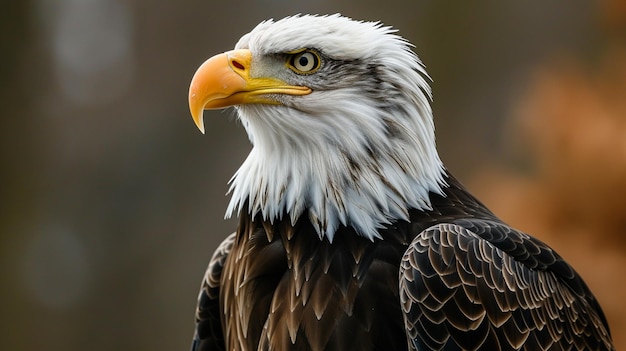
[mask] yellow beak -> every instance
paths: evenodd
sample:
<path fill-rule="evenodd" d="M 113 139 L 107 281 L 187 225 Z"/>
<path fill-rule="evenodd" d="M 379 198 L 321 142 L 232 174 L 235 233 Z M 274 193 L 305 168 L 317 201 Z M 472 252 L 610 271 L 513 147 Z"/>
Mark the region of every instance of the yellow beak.
<path fill-rule="evenodd" d="M 278 79 L 261 77 L 257 78 L 249 76 L 252 60 L 251 51 L 242 49 L 226 52 L 212 57 L 203 63 L 197 70 L 192 79 L 189 90 L 189 108 L 194 121 L 199 130 L 204 134 L 203 110 L 208 109 L 217 109 L 242 104 L 279 104 L 279 102 L 271 98 L 268 94 L 305 95 L 311 93 L 312 89 L 302 86 L 292 86 Z"/>

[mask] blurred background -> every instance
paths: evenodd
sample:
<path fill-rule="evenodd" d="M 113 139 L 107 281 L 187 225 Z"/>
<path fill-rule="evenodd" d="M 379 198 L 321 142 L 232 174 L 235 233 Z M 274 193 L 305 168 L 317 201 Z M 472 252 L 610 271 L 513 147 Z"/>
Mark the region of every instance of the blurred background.
<path fill-rule="evenodd" d="M 188 350 L 194 326 L 194 310 L 199 284 L 214 247 L 235 228 L 234 220 L 222 220 L 227 204 L 227 181 L 251 149 L 245 133 L 229 112 L 205 113 L 206 136 L 197 130 L 187 110 L 187 88 L 194 71 L 209 56 L 232 48 L 238 39 L 263 19 L 301 13 L 342 13 L 353 18 L 382 21 L 399 29 L 400 34 L 414 43 L 433 80 L 435 115 L 439 150 L 446 165 L 502 218 L 552 245 L 581 273 L 599 299 L 608 317 L 618 349 L 626 347 L 626 315 L 624 271 L 626 263 L 626 3 L 620 0 L 511 2 L 327 0 L 259 0 L 242 2 L 139 0 L 23 0 L 4 3 L 0 20 L 2 55 L 0 69 L 0 265 L 1 279 L 0 350 Z"/>

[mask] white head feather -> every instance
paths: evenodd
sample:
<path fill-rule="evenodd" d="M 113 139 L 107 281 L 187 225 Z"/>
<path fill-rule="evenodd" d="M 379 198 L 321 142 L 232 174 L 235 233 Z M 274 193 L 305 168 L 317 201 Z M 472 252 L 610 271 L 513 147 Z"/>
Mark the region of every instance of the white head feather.
<path fill-rule="evenodd" d="M 253 55 L 252 74 L 260 75 L 272 69 L 263 64 L 269 57 L 305 48 L 317 50 L 326 59 L 317 73 L 305 76 L 280 76 L 284 80 L 311 87 L 314 92 L 304 96 L 280 96 L 281 105 L 250 104 L 238 106 L 237 111 L 253 145 L 250 154 L 231 180 L 232 197 L 226 215 L 246 211 L 254 216 L 260 212 L 265 220 L 275 221 L 287 215 L 294 224 L 301 215 L 308 215 L 321 238 L 327 237 L 331 242 L 339 225 L 352 226 L 361 235 L 371 239 L 380 238 L 379 228 L 396 220 L 408 220 L 408 209 L 430 209 L 429 192 L 441 193 L 444 169 L 436 150 L 430 99 L 430 88 L 425 80 L 426 72 L 407 41 L 396 35 L 394 30 L 379 23 L 355 21 L 339 15 L 323 16 L 304 15 L 262 22 L 236 44 L 236 49 L 249 49 Z"/>

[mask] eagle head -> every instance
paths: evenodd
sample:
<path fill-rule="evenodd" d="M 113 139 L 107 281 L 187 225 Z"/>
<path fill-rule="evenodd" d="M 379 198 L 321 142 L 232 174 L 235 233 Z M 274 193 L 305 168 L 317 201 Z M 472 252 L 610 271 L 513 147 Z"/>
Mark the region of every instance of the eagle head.
<path fill-rule="evenodd" d="M 332 241 L 338 226 L 350 226 L 359 234 L 371 239 L 380 238 L 379 229 L 397 220 L 408 220 L 409 209 L 430 209 L 429 193 L 440 193 L 444 182 L 444 169 L 436 150 L 430 98 L 431 94 L 424 68 L 406 40 L 395 34 L 395 30 L 380 23 L 358 21 L 338 15 L 299 15 L 277 20 L 264 21 L 242 37 L 233 50 L 214 56 L 201 65 L 192 79 L 189 94 L 190 112 L 199 129 L 204 132 L 203 110 L 234 106 L 253 146 L 247 158 L 231 180 L 230 192 L 232 196 L 226 215 L 246 213 L 272 222 L 287 217 L 294 224 L 302 216 L 307 216 L 321 238 Z"/>

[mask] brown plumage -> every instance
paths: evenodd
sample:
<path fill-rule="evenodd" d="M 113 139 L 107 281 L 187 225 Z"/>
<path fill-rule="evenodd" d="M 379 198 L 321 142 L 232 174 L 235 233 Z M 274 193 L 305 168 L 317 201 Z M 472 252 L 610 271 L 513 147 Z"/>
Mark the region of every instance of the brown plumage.
<path fill-rule="evenodd" d="M 431 194 L 433 209 L 429 211 L 411 211 L 411 222 L 397 222 L 380 231 L 384 240 L 371 241 L 358 235 L 350 228 L 341 227 L 334 243 L 319 239 L 309 222 L 303 218 L 293 226 L 284 220 L 270 225 L 259 218 L 241 217 L 238 231 L 229 236 L 215 253 L 207 271 L 200 296 L 197 317 L 198 326 L 193 350 L 494 350 L 613 350 L 607 322 L 595 298 L 575 271 L 551 249 L 536 239 L 508 227 L 472 196 L 453 178 L 449 176 L 445 196 Z"/>

